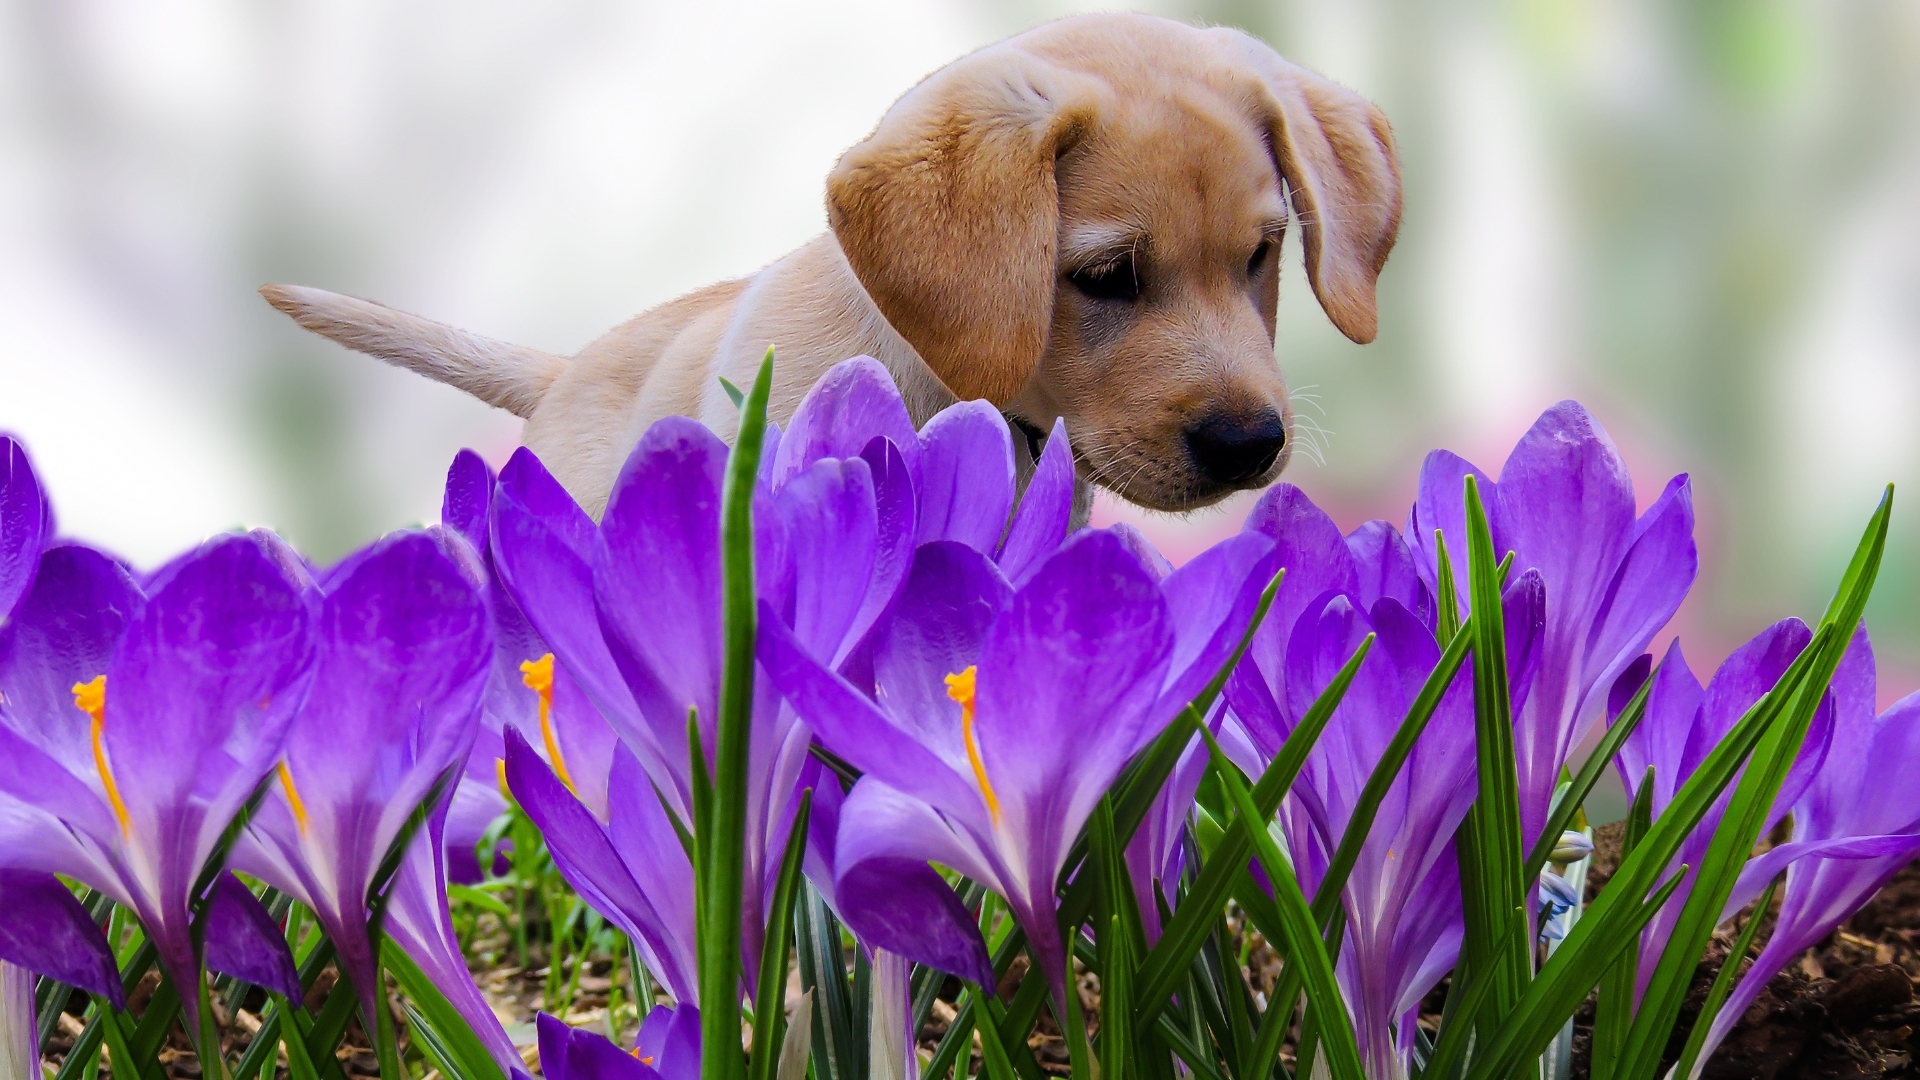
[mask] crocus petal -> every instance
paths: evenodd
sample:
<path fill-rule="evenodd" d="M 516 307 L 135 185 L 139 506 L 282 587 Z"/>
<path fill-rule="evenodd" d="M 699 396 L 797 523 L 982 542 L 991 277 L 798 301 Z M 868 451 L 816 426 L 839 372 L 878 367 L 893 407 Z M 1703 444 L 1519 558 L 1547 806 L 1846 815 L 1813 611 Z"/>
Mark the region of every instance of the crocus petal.
<path fill-rule="evenodd" d="M 312 620 L 306 596 L 255 536 L 234 536 L 211 541 L 178 570 L 130 621 L 110 664 L 103 740 L 129 817 L 131 834 L 158 843 L 158 837 L 181 837 L 183 827 L 200 833 L 192 851 L 182 851 L 176 887 L 184 892 L 220 831 L 270 766 L 301 695 L 312 654 Z"/>
<path fill-rule="evenodd" d="M 655 962 L 649 965 L 678 999 L 685 1000 L 698 989 L 692 973 L 679 970 L 677 952 L 672 948 L 667 927 L 605 831 L 586 808 L 564 787 L 516 730 L 505 733 L 507 781 L 517 801 L 546 838 L 550 852 L 564 879 L 597 911 L 648 951 Z"/>
<path fill-rule="evenodd" d="M 541 1069 L 544 1080 L 573 1080 L 568 1067 L 568 1053 L 572 1032 L 567 1024 L 553 1016 L 543 1011 L 536 1014 L 536 1028 Z"/>
<path fill-rule="evenodd" d="M 14 607 L 30 586 L 43 548 L 53 536 L 50 510 L 23 447 L 11 437 L 0 436 L 0 625 L 4 625 Z"/>
<path fill-rule="evenodd" d="M 872 473 L 876 511 L 873 573 L 865 585 L 861 606 L 839 649 L 835 652 L 836 668 L 848 670 L 850 656 L 857 651 L 864 652 L 877 625 L 905 581 L 914 557 L 918 512 L 914 484 L 900 449 L 887 439 L 875 437 L 861 454 Z"/>
<path fill-rule="evenodd" d="M 1373 520 L 1365 523 L 1347 536 L 1346 543 L 1358 571 L 1356 595 L 1361 607 L 1370 610 L 1381 597 L 1392 597 L 1430 626 L 1436 616 L 1432 594 L 1420 577 L 1411 548 L 1396 528 L 1386 521 Z"/>
<path fill-rule="evenodd" d="M 471 450 L 463 449 L 455 457 L 450 466 L 443 492 L 441 519 L 445 526 L 458 532 L 477 550 L 486 551 L 488 544 L 491 494 L 495 483 L 493 471 L 479 455 Z"/>
<path fill-rule="evenodd" d="M 1033 474 L 1021 498 L 996 559 L 1008 579 L 1016 585 L 1022 584 L 1065 539 L 1071 520 L 1074 491 L 1074 466 L 1063 419 L 1057 419 Z"/>
<path fill-rule="evenodd" d="M 1576 716 L 1594 716 L 1596 695 L 1602 693 L 1671 618 L 1689 590 L 1697 572 L 1698 557 L 1694 538 L 1690 480 L 1684 474 L 1674 477 L 1655 504 L 1636 523 L 1637 535 L 1595 611 L 1593 638 L 1586 650 L 1588 665 L 1597 668 L 1585 698 L 1576 706 Z"/>
<path fill-rule="evenodd" d="M 1349 593 L 1358 587 L 1358 570 L 1336 524 L 1303 493 L 1291 484 L 1280 483 L 1267 490 L 1257 502 L 1242 529 L 1274 540 L 1274 562 L 1287 573 L 1261 628 L 1249 648 L 1249 656 L 1271 685 L 1279 685 L 1285 661 L 1286 645 L 1307 605 L 1330 589 Z"/>
<path fill-rule="evenodd" d="M 206 961 L 208 969 L 237 978 L 298 1001 L 303 992 L 295 964 L 283 932 L 250 890 L 229 872 L 220 874 L 204 908 Z"/>
<path fill-rule="evenodd" d="M 507 1077 L 525 1076 L 518 1052 L 470 974 L 452 928 L 443 862 L 445 807 L 435 811 L 408 849 L 391 888 L 383 928 L 392 944 L 406 953 L 421 969 L 422 973 L 443 993 Z"/>
<path fill-rule="evenodd" d="M 106 998 L 117 1008 L 125 1008 L 125 998 L 112 951 L 102 930 L 70 891 L 52 874 L 0 869 L 0 909 L 8 913 L 0 922 L 0 960 Z"/>
<path fill-rule="evenodd" d="M 95 776 L 90 715 L 75 706 L 72 687 L 106 672 L 113 649 L 127 622 L 145 601 L 125 568 L 100 552 L 78 545 L 59 545 L 45 552 L 32 587 L 16 607 L 13 620 L 0 629 L 0 722 L 48 752 L 77 776 Z"/>
<path fill-rule="evenodd" d="M 993 969 L 979 928 L 950 886 L 923 859 L 875 857 L 846 866 L 835 883 L 842 918 L 860 941 L 873 948 L 884 949 L 981 985 L 991 984 Z"/>
<path fill-rule="evenodd" d="M 661 980 L 679 1002 L 697 1002 L 694 890 L 693 869 L 673 822 L 636 758 L 624 745 L 616 748 L 611 771 L 608 836 L 628 867 L 637 869 L 636 880 L 661 921 L 656 940 L 646 948 L 658 950 Z"/>
<path fill-rule="evenodd" d="M 759 658 L 770 680 L 807 720 L 821 742 L 861 771 L 899 785 L 951 813 L 976 816 L 985 815 L 977 791 L 941 756 L 913 738 L 905 738 L 893 718 L 857 689 L 811 657 L 763 604 L 759 628 Z"/>
<path fill-rule="evenodd" d="M 651 1058 L 666 1080 L 697 1080 L 700 1075 L 700 1013 L 696 1006 L 684 1004 L 673 1007 L 656 1004 L 643 1022 L 636 1041 L 636 1048 L 641 1058 Z"/>
<path fill-rule="evenodd" d="M 614 660 L 601 633 L 593 595 L 592 556 L 596 527 L 531 453 L 523 448 L 516 452 L 502 473 L 491 509 L 492 550 L 496 573 L 541 639 L 555 652 L 556 659 L 601 714 L 651 755 L 664 759 L 665 752 L 641 718 L 634 697 Z"/>
<path fill-rule="evenodd" d="M 727 449 L 715 434 L 690 419 L 669 417 L 650 427 L 629 457 L 615 485 L 594 550 L 594 592 L 601 625 L 614 658 L 641 708 L 644 731 L 629 732 L 618 714 L 608 716 L 632 746 L 658 748 L 668 762 L 686 762 L 686 718 L 689 707 L 696 711 L 708 740 L 715 729 L 721 661 L 722 590 L 720 552 L 720 501 Z"/>
<path fill-rule="evenodd" d="M 845 883 L 867 862 L 877 862 L 895 867 L 904 862 L 935 862 L 953 869 L 1005 895 L 1005 875 L 1002 865 L 972 836 L 953 827 L 923 801 L 869 776 L 856 783 L 841 808 L 839 832 L 836 843 L 836 894 L 850 918 L 865 920 L 867 905 L 884 904 L 886 898 L 847 889 Z M 967 971 L 971 964 L 960 962 L 966 951 L 943 943 L 928 949 Z M 923 950 L 903 935 L 890 946 L 904 955 L 918 956 Z M 889 907 L 882 907 L 878 929 L 884 930 L 894 915 Z"/>
<path fill-rule="evenodd" d="M 1174 647 L 1169 663 L 1169 677 L 1159 696 L 1156 713 L 1165 713 L 1168 720 L 1196 697 L 1217 674 L 1237 648 L 1257 608 L 1262 593 L 1274 573 L 1272 540 L 1257 533 L 1242 533 L 1213 546 L 1161 582 L 1174 632 Z"/>
<path fill-rule="evenodd" d="M 986 401 L 967 401 L 947 408 L 933 418 L 919 433 L 922 446 L 917 537 L 920 544 L 942 539 L 960 543 L 984 554 L 993 554 L 1006 529 L 1014 497 L 1015 471 L 1011 438 L 1004 418 Z"/>
<path fill-rule="evenodd" d="M 945 678 L 977 664 L 988 628 L 1012 598 L 1012 590 L 990 559 L 956 542 L 934 542 L 919 548 L 909 576 L 874 647 L 874 673 L 883 706 L 894 723 L 912 732 L 916 742 L 938 754 L 956 773 L 971 771 L 961 732 L 959 705 L 950 698 Z M 836 741 L 823 735 L 823 742 L 832 750 Z"/>
<path fill-rule="evenodd" d="M 1065 825 L 1070 836 L 1136 747 L 1158 731 L 1147 731 L 1173 639 L 1167 605 L 1152 579 L 1115 536 L 1092 531 L 1072 541 L 1044 563 L 987 632 L 978 667 L 978 708 L 975 730 L 984 769 L 1005 805 L 1010 823 Z"/>
<path fill-rule="evenodd" d="M 808 393 L 795 412 L 777 449 L 771 479 L 777 489 L 813 463 L 826 458 L 858 458 L 873 436 L 884 436 L 902 450 L 911 475 L 920 476 L 919 440 L 907 410 L 884 365 L 869 356 L 858 356 L 835 364 Z"/>
<path fill-rule="evenodd" d="M 785 546 L 793 567 L 790 621 L 796 640 L 835 667 L 866 629 L 855 622 L 863 614 L 869 624 L 885 601 L 863 612 L 866 591 L 876 572 L 877 509 L 871 471 L 865 461 L 857 458 L 819 460 L 794 476 L 774 495 L 775 509 L 785 525 Z"/>
<path fill-rule="evenodd" d="M 1431 585 L 1439 580 L 1438 550 L 1435 539 L 1436 533 L 1443 536 L 1456 589 L 1455 602 L 1461 610 L 1468 604 L 1467 547 L 1466 521 L 1463 497 L 1465 476 L 1474 476 L 1484 503 L 1494 488 L 1493 479 L 1459 456 L 1445 450 L 1434 450 L 1423 462 L 1419 477 L 1416 501 L 1410 513 L 1406 535 L 1424 577 Z M 1496 549 L 1503 553 L 1506 549 L 1496 536 Z"/>

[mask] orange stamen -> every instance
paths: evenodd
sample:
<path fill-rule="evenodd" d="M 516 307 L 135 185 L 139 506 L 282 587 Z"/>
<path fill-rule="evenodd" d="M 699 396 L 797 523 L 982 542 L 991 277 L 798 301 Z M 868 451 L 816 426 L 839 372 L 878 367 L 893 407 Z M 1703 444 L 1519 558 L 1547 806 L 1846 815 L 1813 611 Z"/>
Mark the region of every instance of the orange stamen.
<path fill-rule="evenodd" d="M 1000 823 L 1002 814 L 999 802 L 988 777 L 974 734 L 976 691 L 976 666 L 969 666 L 962 672 L 945 676 L 948 696 L 961 705 L 963 738 L 976 779 L 993 822 L 996 826 Z"/>
<path fill-rule="evenodd" d="M 302 837 L 306 836 L 309 830 L 310 821 L 302 799 L 298 792 L 288 765 L 283 760 L 277 764 L 277 772 Z"/>
<path fill-rule="evenodd" d="M 124 836 L 130 836 L 131 828 L 130 816 L 120 794 L 108 763 L 102 740 L 104 722 L 106 677 L 104 673 L 88 683 L 77 683 L 72 688 L 76 706 L 92 716 L 91 731 L 93 756 L 106 794 L 119 822 Z"/>
<path fill-rule="evenodd" d="M 551 713 L 554 673 L 554 655 L 548 652 L 537 660 L 523 662 L 520 666 L 523 676 L 523 683 L 539 695 L 539 717 L 544 744 L 555 774 L 571 792 L 577 792 L 560 750 L 551 721 Z"/>
<path fill-rule="evenodd" d="M 496 771 L 498 788 L 501 794 L 508 802 L 513 802 L 507 779 L 504 758 L 496 758 Z"/>

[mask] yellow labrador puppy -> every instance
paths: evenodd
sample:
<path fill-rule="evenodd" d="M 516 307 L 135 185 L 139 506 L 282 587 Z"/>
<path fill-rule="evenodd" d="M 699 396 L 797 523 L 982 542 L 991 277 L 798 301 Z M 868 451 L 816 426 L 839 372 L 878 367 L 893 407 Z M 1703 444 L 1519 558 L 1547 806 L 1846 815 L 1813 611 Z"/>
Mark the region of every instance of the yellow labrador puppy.
<path fill-rule="evenodd" d="M 900 98 L 867 139 L 846 152 L 826 181 L 830 231 L 750 277 L 715 285 L 647 311 L 567 357 L 496 342 L 362 300 L 308 288 L 270 284 L 262 294 L 310 331 L 457 387 L 526 419 L 525 441 L 584 506 L 598 515 L 625 456 L 651 422 L 673 413 L 695 417 L 726 435 L 737 415 L 715 376 L 746 385 L 770 344 L 778 344 L 771 415 L 784 422 L 810 386 L 836 361 L 866 353 L 890 369 L 917 423 L 958 399 L 987 398 L 1024 434 L 1029 461 L 1056 418 L 1064 418 L 1081 478 L 1149 508 L 1187 510 L 1272 481 L 1287 463 L 1292 412 L 1273 348 L 1280 240 L 1291 209 L 1300 222 L 1308 278 L 1326 314 L 1349 338 L 1365 344 L 1376 335 L 1375 283 L 1396 236 L 1402 197 L 1395 148 L 1385 116 L 1362 97 L 1290 63 L 1247 34 L 1137 15 L 1091 15 L 1058 20 L 952 62 Z"/>

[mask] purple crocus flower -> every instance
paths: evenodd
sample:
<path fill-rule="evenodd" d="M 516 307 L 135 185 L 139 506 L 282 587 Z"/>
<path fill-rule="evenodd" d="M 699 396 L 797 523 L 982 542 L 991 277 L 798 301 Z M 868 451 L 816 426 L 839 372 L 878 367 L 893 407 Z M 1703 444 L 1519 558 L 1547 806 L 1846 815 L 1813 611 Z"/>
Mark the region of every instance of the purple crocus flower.
<path fill-rule="evenodd" d="M 1303 889 L 1318 889 L 1372 771 L 1442 654 L 1428 619 L 1432 607 L 1402 538 L 1384 523 L 1372 522 L 1347 537 L 1297 489 L 1270 491 L 1249 524 L 1274 536 L 1288 576 L 1269 618 L 1230 684 L 1230 700 L 1241 736 L 1239 765 L 1257 776 L 1370 632 L 1377 638 L 1278 814 Z M 1388 791 L 1341 897 L 1349 920 L 1336 973 L 1351 1010 L 1368 1076 L 1407 1076 L 1419 1001 L 1455 962 L 1463 928 L 1453 835 L 1476 794 L 1472 686 L 1465 678 L 1455 680 Z M 1524 697 L 1534 669 L 1542 590 L 1538 574 L 1526 573 L 1510 584 L 1505 601 L 1509 656 L 1517 697 Z"/>
<path fill-rule="evenodd" d="M 541 1069 L 546 1080 L 700 1080 L 699 1011 L 694 1005 L 681 1005 L 677 1007 L 655 1006 L 642 1025 L 632 1051 L 623 1051 L 605 1036 L 571 1027 L 547 1013 L 537 1015 Z"/>
<path fill-rule="evenodd" d="M 1445 451 L 1434 451 L 1423 464 L 1418 498 L 1409 518 L 1408 535 L 1424 582 L 1438 590 L 1436 530 L 1444 532 L 1462 607 L 1467 604 L 1466 541 L 1462 480 L 1476 476 L 1497 554 L 1515 553 L 1514 573 L 1537 569 L 1547 589 L 1546 627 L 1538 682 L 1524 710 L 1516 708 L 1515 743 L 1524 842 L 1531 844 L 1545 823 L 1565 759 L 1603 709 L 1610 686 L 1670 619 L 1692 583 L 1697 569 L 1689 482 L 1684 474 L 1675 477 L 1645 514 L 1637 516 L 1630 474 L 1602 426 L 1578 402 L 1564 401 L 1545 411 L 1508 456 L 1497 484 L 1465 460 Z"/>
<path fill-rule="evenodd" d="M 29 1065 L 18 1074 L 29 1075 L 38 1056 L 34 1040 L 32 971 L 103 996 L 122 1008 L 124 1000 L 112 953 L 99 927 L 58 879 L 47 873 L 9 869 L 0 871 L 0 909 L 10 913 L 0 928 L 0 982 L 4 982 L 5 1008 L 16 1025 L 0 1019 L 0 1025 L 13 1029 L 15 1046 Z M 50 509 L 23 447 L 10 437 L 0 436 L 0 655 L 13 655 L 15 634 L 8 626 L 32 585 L 52 530 Z M 0 714 L 7 710 L 4 685 L 0 685 Z"/>
<path fill-rule="evenodd" d="M 325 580 L 314 683 L 287 734 L 274 789 L 259 807 L 233 857 L 235 866 L 280 888 L 312 909 L 338 951 L 339 962 L 359 995 L 369 1025 L 380 1000 L 376 941 L 368 923 L 368 893 L 379 865 L 413 813 L 464 760 L 473 740 L 492 647 L 490 616 L 475 556 L 463 540 L 442 532 L 397 532 L 349 558 Z"/>
<path fill-rule="evenodd" d="M 1005 897 L 1059 1002 L 1065 991 L 1065 952 L 1055 922 L 1055 883 L 1075 836 L 1127 761 L 1172 718 L 1162 699 L 1190 698 L 1195 664 L 1180 661 L 1204 654 L 1241 590 L 1214 596 L 1214 604 L 1172 604 L 1120 536 L 1099 530 L 1079 535 L 1042 563 L 1024 587 L 1014 591 L 989 559 L 951 542 L 926 544 L 873 652 L 877 702 L 812 658 L 779 624 L 769 621 L 761 643 L 762 664 L 834 751 L 865 772 L 842 809 L 835 866 L 842 912 L 863 941 L 978 981 L 988 976 L 978 937 L 933 939 L 897 931 L 905 914 L 894 896 L 855 885 L 870 866 L 923 865 L 931 860 L 958 870 Z M 1191 618 L 1195 632 L 1176 635 L 1175 615 Z"/>
<path fill-rule="evenodd" d="M 145 595 L 122 566 L 89 548 L 65 544 L 44 552 L 31 587 L 0 637 L 0 827 L 8 838 L 0 862 L 8 868 L 63 873 L 99 889 L 139 917 L 181 995 L 193 1030 L 201 961 L 190 926 L 195 887 L 228 824 L 273 770 L 285 731 L 310 679 L 314 613 L 299 558 L 269 533 L 220 537 L 162 569 Z M 257 907 L 250 897 L 208 907 L 206 935 L 222 945 L 207 958 L 219 963 L 287 948 L 277 934 L 258 940 L 258 920 L 242 918 L 213 925 L 215 915 Z M 263 959 L 248 971 L 287 969 Z"/>
<path fill-rule="evenodd" d="M 697 718 L 707 756 L 713 754 L 721 664 L 720 500 L 727 448 L 713 433 L 685 418 L 669 418 L 649 428 L 627 461 L 598 529 L 527 452 L 520 452 L 504 471 L 492 510 L 495 559 L 502 579 L 571 680 L 612 725 L 668 808 L 684 824 L 692 819 L 688 713 Z M 796 412 L 790 436 L 770 428 L 755 506 L 756 582 L 759 594 L 819 659 L 837 666 L 852 662 L 905 575 L 915 533 L 915 491 L 900 447 L 882 435 L 853 433 L 884 405 L 901 408 L 891 388 L 841 378 L 816 388 Z M 763 679 L 756 692 L 748 793 L 747 881 L 743 918 L 743 961 L 749 981 L 757 974 L 764 906 L 774 886 L 811 734 Z M 855 457 L 815 456 L 857 441 Z M 615 865 L 598 856 L 571 860 L 576 867 Z M 661 926 L 659 938 L 685 937 L 677 926 Z M 540 798 L 531 787 L 515 794 L 524 800 Z M 663 871 L 679 877 L 678 862 Z"/>
<path fill-rule="evenodd" d="M 491 501 L 497 478 L 483 460 L 469 449 L 457 454 L 448 472 L 442 507 L 443 527 L 459 532 L 479 554 L 488 576 L 488 596 L 494 622 L 493 662 L 483 699 L 480 727 L 449 809 L 446 832 L 450 876 L 470 883 L 483 877 L 473 850 L 496 818 L 506 810 L 504 731 L 511 726 L 521 732 L 560 781 L 604 821 L 608 814 L 608 782 L 618 738 L 530 624 L 496 572 L 490 544 Z"/>
<path fill-rule="evenodd" d="M 1784 869 L 1786 876 L 1777 922 L 1770 939 L 1730 995 L 1710 1029 L 1698 1061 L 1703 1064 L 1757 998 L 1771 978 L 1856 911 L 1920 851 L 1920 789 L 1898 774 L 1920 755 L 1920 694 L 1908 695 L 1875 719 L 1876 670 L 1865 625 L 1861 626 L 1837 669 L 1830 690 L 1834 704 L 1833 732 L 1824 760 L 1794 802 L 1791 840 L 1749 862 L 1724 912 L 1729 917 L 1750 902 Z"/>
<path fill-rule="evenodd" d="M 1016 508 L 1017 477 L 1013 445 L 1006 419 L 987 401 L 960 402 L 939 412 L 917 432 L 886 367 L 870 357 L 859 356 L 835 365 L 803 402 L 775 460 L 771 479 L 781 485 L 804 465 L 822 458 L 860 458 L 875 437 L 884 437 L 896 447 L 915 490 L 915 543 L 952 540 L 993 558 L 1016 587 L 1065 539 L 1071 522 L 1074 476 L 1073 461 L 1063 422 L 1057 420 Z"/>
<path fill-rule="evenodd" d="M 1649 690 L 1645 715 L 1614 760 L 1631 798 L 1637 796 L 1649 765 L 1654 769 L 1651 811 L 1657 819 L 1683 784 L 1752 705 L 1768 692 L 1813 637 L 1801 620 L 1789 618 L 1771 626 L 1733 652 L 1703 689 L 1687 665 L 1678 640 L 1671 645 Z M 1817 711 L 1800 753 L 1784 781 L 1761 833 L 1765 835 L 1800 797 L 1821 770 L 1835 726 L 1831 694 Z M 1664 906 L 1642 931 L 1635 998 L 1645 991 L 1685 902 L 1682 896 Z M 1690 867 L 1681 891 L 1688 892 L 1731 796 L 1731 785 L 1684 841 L 1671 863 Z M 1612 691 L 1610 712 L 1617 714 L 1646 679 L 1650 658 L 1643 658 L 1629 669 Z"/>

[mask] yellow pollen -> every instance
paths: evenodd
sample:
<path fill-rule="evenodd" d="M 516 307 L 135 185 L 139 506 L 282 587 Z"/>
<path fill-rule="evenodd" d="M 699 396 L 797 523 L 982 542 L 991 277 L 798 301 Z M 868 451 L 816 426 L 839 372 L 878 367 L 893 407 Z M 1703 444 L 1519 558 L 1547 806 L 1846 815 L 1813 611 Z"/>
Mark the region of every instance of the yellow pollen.
<path fill-rule="evenodd" d="M 986 772 L 973 731 L 975 716 L 976 686 L 976 666 L 969 666 L 962 672 L 945 676 L 948 696 L 962 707 L 963 738 L 976 779 L 993 822 L 997 826 L 1002 818 L 1000 805 Z"/>
<path fill-rule="evenodd" d="M 511 803 L 512 798 L 507 779 L 504 758 L 496 758 L 496 771 L 498 787 L 502 797 Z"/>
<path fill-rule="evenodd" d="M 277 766 L 277 775 L 283 787 L 300 832 L 303 838 L 308 834 L 310 821 L 302 800 L 299 794 L 288 765 L 283 759 Z"/>
<path fill-rule="evenodd" d="M 102 740 L 104 721 L 106 677 L 104 673 L 88 683 L 77 683 L 72 688 L 76 706 L 91 715 L 91 732 L 93 756 L 106 794 L 119 822 L 124 836 L 130 836 L 131 828 L 130 818 L 108 764 Z"/>
<path fill-rule="evenodd" d="M 645 1065 L 651 1066 L 654 1060 L 653 1056 L 642 1056 L 640 1047 L 636 1046 L 630 1052 L 631 1056 L 640 1062 Z"/>
<path fill-rule="evenodd" d="M 549 652 L 537 660 L 523 662 L 520 666 L 523 676 L 523 683 L 539 695 L 539 717 L 544 744 L 555 774 L 571 792 L 577 793 L 561 752 L 551 722 L 551 711 L 553 688 L 554 656 Z"/>

